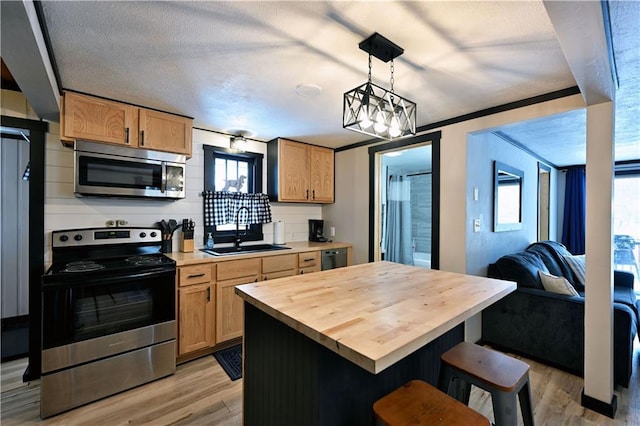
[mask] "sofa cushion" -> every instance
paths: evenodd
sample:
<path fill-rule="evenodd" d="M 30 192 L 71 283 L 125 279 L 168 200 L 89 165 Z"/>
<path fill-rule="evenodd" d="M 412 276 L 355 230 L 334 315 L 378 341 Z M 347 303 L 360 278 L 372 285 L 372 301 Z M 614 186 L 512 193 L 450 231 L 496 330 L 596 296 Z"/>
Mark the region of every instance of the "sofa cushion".
<path fill-rule="evenodd" d="M 576 279 L 575 283 L 580 285 L 585 286 L 585 278 L 586 270 L 585 259 L 585 255 L 580 255 L 576 256 L 570 255 L 568 256 L 563 256 L 563 257 L 574 273 L 575 279 Z"/>
<path fill-rule="evenodd" d="M 579 294 L 567 279 L 563 277 L 559 277 L 551 274 L 546 273 L 540 270 L 539 273 L 544 289 L 547 291 L 559 294 L 563 294 L 573 296 L 579 296 Z"/>
<path fill-rule="evenodd" d="M 490 277 L 504 279 L 517 282 L 519 287 L 538 288 L 536 289 L 544 290 L 538 271 L 541 270 L 546 273 L 549 272 L 543 261 L 535 253 L 526 251 L 503 256 L 490 266 L 489 271 Z"/>

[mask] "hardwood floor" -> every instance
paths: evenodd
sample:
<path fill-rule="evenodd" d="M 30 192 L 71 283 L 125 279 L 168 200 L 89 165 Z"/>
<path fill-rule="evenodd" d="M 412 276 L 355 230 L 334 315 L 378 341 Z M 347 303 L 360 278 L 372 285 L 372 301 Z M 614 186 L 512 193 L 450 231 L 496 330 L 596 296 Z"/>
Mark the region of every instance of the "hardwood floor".
<path fill-rule="evenodd" d="M 179 365 L 175 375 L 157 381 L 67 412 L 43 421 L 39 419 L 39 381 L 28 383 L 20 382 L 26 365 L 26 358 L 1 364 L 1 424 L 5 426 L 20 425 L 125 425 L 240 425 L 242 421 L 242 379 L 232 383 L 212 355 Z M 537 425 L 640 425 L 640 345 L 636 342 L 634 362 L 634 374 L 628 389 L 618 388 L 615 393 L 618 397 L 618 409 L 615 421 L 584 408 L 579 403 L 583 382 L 581 378 L 547 366 L 519 357 L 531 365 L 530 378 L 532 386 L 535 421 Z M 492 420 L 491 400 L 486 392 L 473 388 L 471 397 L 470 406 Z"/>

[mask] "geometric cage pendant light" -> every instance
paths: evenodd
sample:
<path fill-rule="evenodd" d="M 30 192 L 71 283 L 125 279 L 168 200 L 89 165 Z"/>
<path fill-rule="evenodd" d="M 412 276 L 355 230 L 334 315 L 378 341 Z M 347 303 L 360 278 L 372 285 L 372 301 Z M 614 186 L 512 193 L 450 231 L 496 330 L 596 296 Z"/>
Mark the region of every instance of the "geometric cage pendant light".
<path fill-rule="evenodd" d="M 378 138 L 392 140 L 416 134 L 416 107 L 415 103 L 394 93 L 394 64 L 393 59 L 401 55 L 404 50 L 378 33 L 375 33 L 359 44 L 360 48 L 369 54 L 369 70 L 367 82 L 345 93 L 343 99 L 343 128 L 366 134 Z M 389 91 L 371 82 L 372 55 L 386 63 L 391 61 L 390 68 L 391 72 L 390 85 Z"/>

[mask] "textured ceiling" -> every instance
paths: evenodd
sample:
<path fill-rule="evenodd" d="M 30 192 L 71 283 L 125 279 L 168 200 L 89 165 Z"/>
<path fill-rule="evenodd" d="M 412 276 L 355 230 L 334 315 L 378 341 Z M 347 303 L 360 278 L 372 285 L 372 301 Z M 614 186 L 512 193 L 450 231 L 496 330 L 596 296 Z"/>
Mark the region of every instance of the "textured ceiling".
<path fill-rule="evenodd" d="M 62 87 L 194 117 L 195 126 L 223 132 L 249 130 L 254 138 L 265 141 L 280 136 L 337 148 L 369 138 L 342 128 L 342 94 L 367 80 L 367 54 L 358 49 L 358 43 L 377 31 L 406 50 L 395 62 L 395 91 L 417 103 L 419 126 L 576 85 L 541 1 L 406 2 L 398 1 L 369 2 L 273 1 L 199 2 L 83 2 L 41 2 L 45 23 Z M 373 59 L 373 81 L 388 88 L 389 65 Z M 299 84 L 315 84 L 322 89 L 316 94 L 302 91 L 303 97 L 295 92 Z M 625 25 L 624 40 L 638 34 L 637 25 Z M 632 45 L 616 47 L 637 56 L 637 36 Z M 631 11 L 622 11 L 614 18 L 620 21 L 638 9 L 636 1 Z M 515 126 L 510 136 L 518 138 L 529 133 Z M 630 71 L 637 83 L 638 70 Z"/>

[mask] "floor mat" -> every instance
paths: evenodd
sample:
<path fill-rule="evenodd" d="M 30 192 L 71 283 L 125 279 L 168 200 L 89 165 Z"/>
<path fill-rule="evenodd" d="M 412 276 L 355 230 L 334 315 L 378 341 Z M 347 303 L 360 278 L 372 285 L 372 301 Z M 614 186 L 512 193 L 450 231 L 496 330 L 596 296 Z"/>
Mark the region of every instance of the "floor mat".
<path fill-rule="evenodd" d="M 213 355 L 232 381 L 242 378 L 242 345 L 240 344 L 235 346 L 217 351 Z"/>

